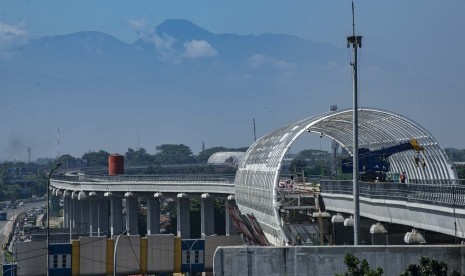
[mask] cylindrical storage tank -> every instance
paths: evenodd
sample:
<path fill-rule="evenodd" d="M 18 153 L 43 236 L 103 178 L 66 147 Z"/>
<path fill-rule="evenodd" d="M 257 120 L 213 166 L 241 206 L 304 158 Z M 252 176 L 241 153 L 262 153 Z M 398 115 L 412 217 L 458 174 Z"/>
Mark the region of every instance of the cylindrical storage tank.
<path fill-rule="evenodd" d="M 117 154 L 111 154 L 108 159 L 108 165 L 109 175 L 115 175 L 124 174 L 124 156 Z"/>

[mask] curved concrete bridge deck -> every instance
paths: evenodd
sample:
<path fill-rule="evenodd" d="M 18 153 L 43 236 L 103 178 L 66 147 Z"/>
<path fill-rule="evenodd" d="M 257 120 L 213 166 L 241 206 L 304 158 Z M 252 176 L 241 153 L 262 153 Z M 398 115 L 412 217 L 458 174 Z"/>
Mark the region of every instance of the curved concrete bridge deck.
<path fill-rule="evenodd" d="M 428 230 L 454 236 L 461 239 L 465 239 L 465 185 L 457 184 L 448 184 L 440 183 L 436 184 L 396 183 L 372 183 L 360 182 L 360 212 L 361 216 L 384 222 L 406 225 L 416 228 Z M 321 193 L 327 210 L 352 214 L 354 212 L 353 200 L 352 181 L 321 181 Z"/>
<path fill-rule="evenodd" d="M 126 198 L 127 202 L 137 201 L 139 197 L 151 199 L 152 204 L 160 204 L 156 197 L 167 197 L 176 198 L 179 208 L 188 208 L 185 201 L 191 198 L 200 198 L 204 207 L 211 209 L 207 199 L 225 199 L 235 194 L 234 175 L 159 175 L 155 176 L 125 175 L 118 176 L 79 174 L 69 174 L 63 175 L 55 175 L 51 180 L 51 185 L 54 189 L 54 195 L 61 195 L 68 200 L 84 206 L 80 207 L 84 212 L 92 214 L 85 203 L 95 204 L 98 200 L 105 205 L 111 200 L 118 205 L 127 192 L 133 193 L 132 198 Z M 400 224 L 441 233 L 465 239 L 465 185 L 459 184 L 437 183 L 422 184 L 416 183 L 368 183 L 360 182 L 360 192 L 361 216 L 382 222 Z M 320 181 L 321 194 L 327 210 L 336 212 L 353 213 L 352 181 Z M 90 223 L 77 210 L 72 213 L 66 211 L 65 226 L 70 227 L 77 224 Z M 207 227 L 204 220 L 209 216 L 207 211 L 202 218 L 202 224 Z M 79 198 L 80 192 L 84 192 L 85 198 Z M 70 209 L 70 203 L 65 204 L 65 209 Z M 184 210 L 184 221 L 189 215 Z M 134 209 L 135 203 L 131 203 L 130 209 Z M 158 212 L 158 206 L 151 212 Z M 423 179 L 420 183 L 429 183 Z M 118 222 L 117 228 L 121 228 Z"/>
<path fill-rule="evenodd" d="M 224 200 L 226 209 L 234 192 L 234 175 L 204 175 L 200 174 L 186 175 L 123 175 L 111 176 L 100 174 L 91 174 L 79 172 L 70 172 L 54 175 L 50 182 L 53 195 L 63 197 L 64 205 L 64 221 L 63 228 L 70 228 L 70 235 L 88 236 L 116 235 L 124 231 L 135 236 L 138 232 L 139 199 L 143 199 L 147 204 L 147 234 L 160 234 L 160 222 L 162 198 L 170 198 L 176 200 L 177 222 L 177 235 L 184 238 L 190 238 L 190 200 L 195 198 L 200 200 L 201 218 L 201 235 L 205 236 L 214 234 L 214 199 Z M 226 213 L 226 235 L 234 231 L 227 212 Z"/>
<path fill-rule="evenodd" d="M 193 193 L 197 194 L 208 193 L 218 195 L 227 195 L 234 194 L 234 175 L 157 175 L 146 176 L 142 175 L 117 175 L 119 176 L 70 174 L 63 175 L 55 175 L 51 180 L 51 186 L 55 188 L 63 191 L 67 190 L 71 192 L 75 191 L 124 193 L 129 191 L 133 192 L 150 193 L 154 193 L 158 192 L 170 194 L 187 193 Z"/>

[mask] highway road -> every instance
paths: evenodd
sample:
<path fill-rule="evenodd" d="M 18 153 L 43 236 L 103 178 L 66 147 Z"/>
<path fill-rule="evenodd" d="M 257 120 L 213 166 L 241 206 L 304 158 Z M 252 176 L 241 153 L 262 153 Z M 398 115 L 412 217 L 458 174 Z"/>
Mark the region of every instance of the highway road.
<path fill-rule="evenodd" d="M 28 203 L 24 203 L 24 205 L 22 206 L 18 206 L 17 209 L 5 208 L 2 210 L 7 212 L 7 221 L 0 221 L 0 234 L 2 245 L 5 240 L 6 240 L 5 235 L 7 233 L 4 233 L 8 222 L 16 215 L 24 211 L 25 212 L 29 210 L 30 209 L 34 209 L 34 208 L 43 206 L 47 202 L 44 200 L 41 201 Z M 3 265 L 4 261 L 3 251 L 1 255 L 0 253 L 0 261 Z"/>

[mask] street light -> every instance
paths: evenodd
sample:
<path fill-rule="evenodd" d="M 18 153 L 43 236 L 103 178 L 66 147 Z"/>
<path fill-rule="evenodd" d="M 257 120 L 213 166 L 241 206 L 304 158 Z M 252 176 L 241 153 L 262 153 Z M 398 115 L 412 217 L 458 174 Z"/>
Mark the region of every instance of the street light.
<path fill-rule="evenodd" d="M 200 238 L 201 239 L 196 239 L 193 243 L 189 245 L 188 243 L 181 239 L 181 242 L 187 246 L 189 257 L 189 275 L 192 275 L 192 256 L 191 254 L 193 250 L 195 244 L 199 241 L 204 240 Z"/>
<path fill-rule="evenodd" d="M 47 267 L 47 276 L 49 275 L 49 266 L 50 256 L 49 252 L 50 240 L 50 183 L 51 177 L 54 171 L 60 167 L 63 164 L 59 163 L 55 165 L 55 166 L 50 172 L 48 176 L 47 189 Z"/>
<path fill-rule="evenodd" d="M 113 275 L 116 276 L 116 268 L 117 252 L 117 248 L 118 242 L 120 238 L 122 235 L 126 235 L 127 233 L 127 231 L 123 231 L 125 232 L 120 233 L 117 238 L 115 242 L 114 248 L 114 252 L 113 267 Z"/>

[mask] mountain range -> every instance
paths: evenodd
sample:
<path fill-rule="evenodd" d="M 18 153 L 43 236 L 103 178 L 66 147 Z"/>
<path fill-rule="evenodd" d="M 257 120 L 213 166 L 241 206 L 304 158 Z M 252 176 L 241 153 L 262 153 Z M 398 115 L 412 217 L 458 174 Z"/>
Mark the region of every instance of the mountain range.
<path fill-rule="evenodd" d="M 232 147 L 249 146 L 252 142 L 252 118 L 256 119 L 258 136 L 289 122 L 327 111 L 332 103 L 346 108 L 352 105 L 351 49 L 345 48 L 345 38 L 341 38 L 341 47 L 282 34 L 242 35 L 212 33 L 186 20 L 172 19 L 165 21 L 152 30 L 140 31 L 138 41 L 127 43 L 104 33 L 89 31 L 33 39 L 9 51 L 7 56 L 0 59 L 0 78 L 3 107 L 0 114 L 5 120 L 0 140 L 4 147 L 1 159 L 21 158 L 25 155 L 26 147 L 31 146 L 36 156 L 54 156 L 56 151 L 80 155 L 85 151 L 102 149 L 114 152 L 123 152 L 128 148 L 141 146 L 152 152 L 157 145 L 169 143 L 190 145 L 194 151 L 199 151 L 203 140 L 209 146 L 223 146 Z M 386 109 L 399 105 L 395 98 L 402 96 L 402 89 L 396 89 L 407 85 L 408 69 L 386 58 L 364 52 L 361 73 L 366 78 L 362 80 L 363 105 L 378 106 L 381 101 Z M 61 144 L 57 149 L 57 127 L 60 131 Z M 377 92 L 363 94 L 364 90 Z"/>

